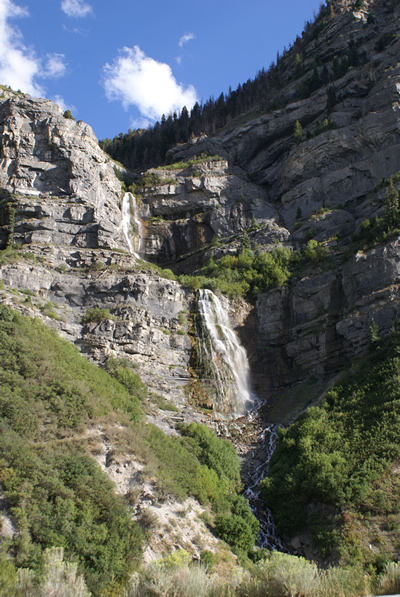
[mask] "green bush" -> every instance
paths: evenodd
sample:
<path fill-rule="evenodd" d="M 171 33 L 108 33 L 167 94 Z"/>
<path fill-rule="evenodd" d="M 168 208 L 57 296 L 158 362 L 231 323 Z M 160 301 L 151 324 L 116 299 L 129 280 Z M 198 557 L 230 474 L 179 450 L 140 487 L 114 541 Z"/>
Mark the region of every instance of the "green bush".
<path fill-rule="evenodd" d="M 231 545 L 233 549 L 246 553 L 251 550 L 254 545 L 255 540 L 254 533 L 252 533 L 251 529 L 241 517 L 235 514 L 227 515 L 222 514 L 217 516 L 215 522 L 215 529 L 221 539 L 222 539 Z"/>
<path fill-rule="evenodd" d="M 39 321 L 23 317 L 8 307 L 1 304 L 0 312 L 0 483 L 17 531 L 11 543 L 8 556 L 14 566 L 31 568 L 36 571 L 41 569 L 44 550 L 54 546 L 63 548 L 68 559 L 73 555 L 91 590 L 96 594 L 116 580 L 125 579 L 141 552 L 142 537 L 138 526 L 133 523 L 123 504 L 115 494 L 113 485 L 97 464 L 79 448 L 79 442 L 67 441 L 73 432 L 80 433 L 90 418 L 113 412 L 127 413 L 135 421 L 141 416 L 139 402 L 117 381 L 82 357 L 74 346 L 62 340 Z M 0 576 L 5 573 L 0 557 Z M 12 576 L 11 566 L 7 565 L 9 569 L 6 575 Z"/>
<path fill-rule="evenodd" d="M 70 109 L 66 109 L 68 110 L 65 110 L 63 116 L 65 117 L 63 118 L 75 120 L 74 115 L 73 117 L 72 113 Z"/>
<path fill-rule="evenodd" d="M 240 462 L 234 447 L 229 441 L 218 438 L 214 432 L 204 425 L 197 423 L 191 423 L 188 425 L 181 425 L 179 428 L 186 441 L 184 442 L 196 456 L 202 464 L 215 471 L 220 479 L 225 480 L 230 484 L 232 488 L 239 488 L 240 484 Z"/>
<path fill-rule="evenodd" d="M 197 276 L 180 276 L 178 280 L 194 289 L 207 288 L 213 291 L 219 291 L 233 298 L 248 295 L 255 295 L 286 283 L 290 275 L 289 268 L 291 257 L 291 250 L 282 247 L 278 247 L 270 252 L 263 253 L 255 252 L 248 248 L 244 248 L 236 255 L 226 255 L 216 262 L 212 256 L 206 266 L 202 268 Z"/>
<path fill-rule="evenodd" d="M 120 359 L 108 358 L 106 365 L 106 369 L 113 377 L 117 379 L 119 383 L 127 389 L 130 395 L 134 396 L 143 402 L 147 398 L 148 394 L 147 386 L 143 383 L 138 374 L 133 371 L 134 367 L 127 359 Z"/>
<path fill-rule="evenodd" d="M 100 323 L 105 320 L 110 319 L 116 318 L 111 315 L 109 308 L 105 308 L 93 307 L 94 308 L 89 308 L 82 318 L 82 324 L 95 323 Z"/>

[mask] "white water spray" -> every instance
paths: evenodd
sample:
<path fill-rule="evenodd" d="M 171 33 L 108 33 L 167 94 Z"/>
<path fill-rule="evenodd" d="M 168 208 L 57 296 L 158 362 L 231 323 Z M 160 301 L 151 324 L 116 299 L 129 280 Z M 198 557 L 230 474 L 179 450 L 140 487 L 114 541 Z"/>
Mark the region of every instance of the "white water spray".
<path fill-rule="evenodd" d="M 138 215 L 138 208 L 136 199 L 132 193 L 128 192 L 124 194 L 122 205 L 122 222 L 123 232 L 128 244 L 130 253 L 137 258 L 139 258 L 141 242 L 142 225 Z M 132 231 L 135 239 L 135 244 L 131 240 Z M 133 215 L 131 212 L 133 209 Z"/>
<path fill-rule="evenodd" d="M 200 290 L 198 300 L 198 312 L 200 317 L 198 357 L 200 366 L 203 370 L 203 377 L 207 378 L 213 389 L 212 394 L 217 406 L 237 417 L 246 413 L 252 406 L 256 400 L 250 389 L 250 379 L 248 359 L 245 351 L 231 327 L 229 319 L 218 298 L 209 290 Z"/>

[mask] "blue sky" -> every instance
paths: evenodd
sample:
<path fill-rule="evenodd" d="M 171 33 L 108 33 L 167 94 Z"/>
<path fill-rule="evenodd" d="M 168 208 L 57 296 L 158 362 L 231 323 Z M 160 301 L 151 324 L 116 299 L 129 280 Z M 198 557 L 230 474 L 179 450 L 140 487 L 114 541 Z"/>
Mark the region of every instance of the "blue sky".
<path fill-rule="evenodd" d="M 320 0 L 288 0 L 281 2 L 270 0 L 203 0 L 199 2 L 146 0 L 0 0 L 0 83 L 39 97 L 47 97 L 70 109 L 76 118 L 90 123 L 99 139 L 153 123 L 162 114 L 180 110 L 185 103 L 189 108 L 194 102 L 216 97 L 252 77 L 263 67 L 267 68 L 280 52 L 302 32 L 306 20 L 311 19 L 320 6 Z"/>

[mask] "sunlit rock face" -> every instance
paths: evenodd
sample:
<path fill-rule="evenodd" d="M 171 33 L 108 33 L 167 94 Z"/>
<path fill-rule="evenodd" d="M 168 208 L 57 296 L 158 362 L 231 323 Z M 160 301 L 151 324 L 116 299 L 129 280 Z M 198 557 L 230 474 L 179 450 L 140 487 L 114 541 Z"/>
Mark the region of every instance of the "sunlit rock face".
<path fill-rule="evenodd" d="M 0 104 L 0 185 L 4 199 L 13 195 L 18 201 L 15 228 L 15 243 L 46 243 L 96 248 L 121 248 L 125 246 L 121 225 L 121 189 L 111 161 L 102 151 L 90 126 L 64 117 L 61 107 L 48 100 L 32 98 L 6 92 Z"/>

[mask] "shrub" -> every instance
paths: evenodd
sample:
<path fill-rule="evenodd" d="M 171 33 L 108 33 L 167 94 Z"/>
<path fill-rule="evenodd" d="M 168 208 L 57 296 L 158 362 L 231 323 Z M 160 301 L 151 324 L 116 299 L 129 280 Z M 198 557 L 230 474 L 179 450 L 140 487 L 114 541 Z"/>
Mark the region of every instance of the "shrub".
<path fill-rule="evenodd" d="M 243 518 L 235 514 L 230 515 L 217 515 L 215 522 L 215 528 L 220 538 L 230 544 L 235 550 L 247 553 L 249 551 L 253 548 L 255 541 L 254 534 L 248 524 L 243 519 Z"/>
<path fill-rule="evenodd" d="M 70 109 L 66 109 L 68 110 L 65 110 L 63 116 L 65 117 L 63 118 L 75 120 L 74 115 L 73 117 L 72 113 Z"/>
<path fill-rule="evenodd" d="M 228 481 L 232 487 L 239 487 L 240 483 L 240 462 L 234 447 L 229 441 L 218 438 L 214 432 L 204 425 L 197 423 L 191 423 L 188 425 L 182 425 L 179 427 L 182 434 L 186 440 L 185 443 L 194 453 L 199 460 L 201 464 L 205 464 L 209 468 L 214 470 L 220 479 Z"/>
<path fill-rule="evenodd" d="M 140 188 L 150 187 L 158 185 L 163 183 L 162 182 L 161 178 L 157 173 L 151 172 L 147 172 L 141 177 L 137 183 L 137 187 Z"/>
<path fill-rule="evenodd" d="M 385 567 L 384 573 L 381 576 L 379 580 L 379 590 L 386 594 L 392 594 L 400 592 L 400 563 L 396 562 L 389 562 Z"/>
<path fill-rule="evenodd" d="M 179 276 L 180 282 L 194 289 L 205 288 L 215 291 L 219 291 L 233 298 L 251 294 L 255 295 L 286 283 L 290 275 L 289 270 L 291 255 L 290 250 L 283 247 L 278 247 L 272 251 L 264 253 L 254 252 L 249 248 L 244 248 L 236 255 L 226 255 L 216 262 L 212 256 L 209 261 L 200 271 L 198 276 Z"/>
<path fill-rule="evenodd" d="M 18 572 L 18 579 L 16 585 L 16 589 L 31 596 L 50 597 L 57 595 L 61 597 L 90 597 L 91 593 L 87 589 L 86 584 L 83 577 L 77 574 L 77 563 L 64 562 L 64 550 L 62 547 L 45 549 L 43 556 L 44 564 L 44 568 L 41 580 L 36 590 L 34 587 L 35 579 L 35 575 L 34 571 L 27 569 L 20 569 Z"/>
<path fill-rule="evenodd" d="M 309 522 L 305 508 L 310 502 L 328 506 L 332 516 L 326 516 L 325 531 L 332 531 L 331 523 L 335 513 L 346 511 L 350 521 L 359 519 L 359 515 L 368 511 L 387 515 L 393 507 L 393 500 L 389 498 L 391 485 L 396 483 L 390 472 L 392 464 L 400 455 L 399 408 L 400 338 L 397 334 L 385 341 L 376 340 L 373 352 L 350 374 L 337 385 L 329 390 L 321 406 L 309 408 L 293 425 L 279 432 L 279 442 L 271 460 L 268 477 L 261 483 L 263 495 L 272 509 L 280 533 L 286 537 L 292 536 L 294 532 Z M 360 538 L 353 533 L 348 540 L 344 531 L 332 536 L 334 546 L 343 545 L 343 559 L 353 557 L 355 546 L 360 547 Z M 346 523 L 346 516 L 340 523 L 342 529 L 355 527 Z"/>
<path fill-rule="evenodd" d="M 116 319 L 111 314 L 109 309 L 105 308 L 93 307 L 94 308 L 89 308 L 82 318 L 82 324 L 95 323 L 100 323 L 105 320 L 110 319 Z"/>

